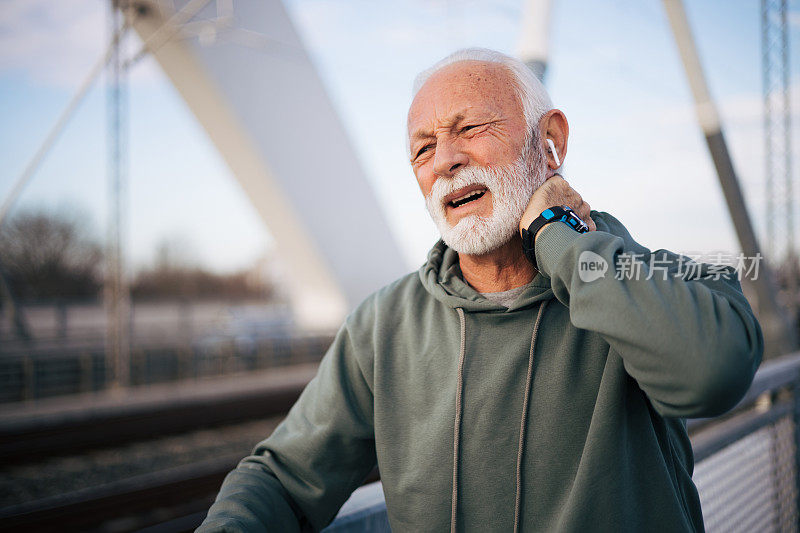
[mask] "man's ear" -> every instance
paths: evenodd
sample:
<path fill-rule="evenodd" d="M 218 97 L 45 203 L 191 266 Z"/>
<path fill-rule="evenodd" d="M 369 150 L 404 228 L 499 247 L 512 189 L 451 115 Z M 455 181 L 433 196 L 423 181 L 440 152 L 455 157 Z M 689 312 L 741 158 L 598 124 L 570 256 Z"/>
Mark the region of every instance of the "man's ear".
<path fill-rule="evenodd" d="M 547 164 L 550 169 L 555 170 L 563 164 L 566 158 L 569 129 L 568 123 L 566 117 L 563 112 L 557 109 L 552 109 L 543 115 L 539 122 L 540 138 L 544 149 L 547 155 Z M 559 163 L 557 165 L 556 158 L 546 140 L 551 139 L 558 155 Z"/>

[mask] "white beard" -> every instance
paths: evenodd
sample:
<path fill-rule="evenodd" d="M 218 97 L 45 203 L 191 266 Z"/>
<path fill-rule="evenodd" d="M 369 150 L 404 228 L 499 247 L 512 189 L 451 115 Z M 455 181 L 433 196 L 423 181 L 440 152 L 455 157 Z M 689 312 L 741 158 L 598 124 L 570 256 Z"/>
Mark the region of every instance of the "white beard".
<path fill-rule="evenodd" d="M 461 169 L 450 179 L 440 177 L 434 183 L 430 193 L 426 197 L 426 206 L 446 245 L 459 253 L 470 255 L 482 255 L 492 252 L 510 241 L 518 230 L 520 220 L 534 191 L 545 182 L 547 169 L 544 163 L 544 153 L 533 153 L 535 149 L 530 143 L 518 160 L 509 165 L 501 167 L 476 167 L 468 166 Z M 473 184 L 484 185 L 491 193 L 492 211 L 490 216 L 484 217 L 473 214 L 462 217 L 455 226 L 451 226 L 446 219 L 443 198 L 454 191 Z"/>

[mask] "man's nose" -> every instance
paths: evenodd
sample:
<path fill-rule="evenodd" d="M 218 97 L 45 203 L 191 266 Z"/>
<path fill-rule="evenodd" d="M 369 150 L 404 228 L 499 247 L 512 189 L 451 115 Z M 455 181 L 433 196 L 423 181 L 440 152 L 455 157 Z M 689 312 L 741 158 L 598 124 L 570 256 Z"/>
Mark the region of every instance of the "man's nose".
<path fill-rule="evenodd" d="M 439 141 L 436 147 L 433 170 L 436 175 L 444 177 L 452 177 L 455 172 L 469 163 L 469 158 L 464 152 L 459 149 L 458 143 L 447 141 Z"/>

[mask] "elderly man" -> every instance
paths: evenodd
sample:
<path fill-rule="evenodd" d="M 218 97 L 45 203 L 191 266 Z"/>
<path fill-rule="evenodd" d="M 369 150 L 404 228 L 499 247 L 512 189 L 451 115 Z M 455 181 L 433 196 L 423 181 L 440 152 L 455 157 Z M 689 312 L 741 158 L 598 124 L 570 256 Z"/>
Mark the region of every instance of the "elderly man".
<path fill-rule="evenodd" d="M 313 379 L 283 423 L 228 475 L 201 531 L 292 531 L 323 528 L 376 464 L 380 470 L 391 528 L 396 531 L 703 531 L 703 521 L 697 491 L 691 479 L 693 460 L 684 418 L 715 416 L 734 406 L 748 388 L 763 353 L 763 334 L 731 270 L 717 270 L 663 250 L 652 252 L 634 241 L 620 222 L 608 213 L 593 211 L 556 171 L 567 154 L 568 126 L 563 112 L 553 108 L 544 89 L 521 62 L 492 51 L 475 49 L 456 52 L 419 76 L 408 118 L 410 161 L 429 210 L 442 235 L 421 268 L 374 293 L 347 317 Z M 636 275 L 621 275 L 624 256 L 638 261 Z"/>

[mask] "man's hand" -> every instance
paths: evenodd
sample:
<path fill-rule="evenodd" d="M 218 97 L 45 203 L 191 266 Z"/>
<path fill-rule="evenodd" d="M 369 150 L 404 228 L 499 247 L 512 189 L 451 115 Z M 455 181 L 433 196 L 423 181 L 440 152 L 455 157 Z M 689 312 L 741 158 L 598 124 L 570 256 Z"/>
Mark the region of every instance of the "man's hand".
<path fill-rule="evenodd" d="M 596 226 L 590 215 L 590 205 L 582 199 L 579 193 L 573 189 L 561 175 L 556 174 L 546 180 L 533 194 L 526 208 L 520 221 L 519 230 L 527 229 L 534 220 L 547 208 L 562 205 L 568 205 L 589 227 L 589 231 L 596 231 Z"/>

